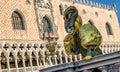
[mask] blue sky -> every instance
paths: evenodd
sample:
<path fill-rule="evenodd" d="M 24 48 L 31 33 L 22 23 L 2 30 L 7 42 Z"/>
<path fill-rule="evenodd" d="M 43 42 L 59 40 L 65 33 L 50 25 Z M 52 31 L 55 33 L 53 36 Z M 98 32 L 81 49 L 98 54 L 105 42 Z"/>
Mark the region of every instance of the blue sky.
<path fill-rule="evenodd" d="M 91 1 L 100 3 L 108 5 L 112 6 L 110 5 L 116 4 L 117 13 L 119 24 L 120 26 L 120 0 L 89 0 Z"/>

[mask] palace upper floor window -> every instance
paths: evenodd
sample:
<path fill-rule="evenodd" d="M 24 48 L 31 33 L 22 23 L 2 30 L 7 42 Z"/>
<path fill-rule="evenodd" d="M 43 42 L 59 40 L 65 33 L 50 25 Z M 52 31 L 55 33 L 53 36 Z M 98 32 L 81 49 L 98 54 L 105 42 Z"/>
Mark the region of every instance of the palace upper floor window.
<path fill-rule="evenodd" d="M 112 29 L 109 23 L 107 21 L 106 26 L 106 30 L 108 35 L 113 35 Z"/>
<path fill-rule="evenodd" d="M 88 23 L 91 23 L 89 24 L 94 25 L 93 21 L 91 20 L 89 20 Z"/>
<path fill-rule="evenodd" d="M 15 11 L 12 13 L 12 21 L 13 29 L 24 30 L 25 30 L 24 20 L 22 16 L 19 12 Z"/>
<path fill-rule="evenodd" d="M 95 15 L 98 16 L 99 15 L 98 12 L 95 12 Z"/>
<path fill-rule="evenodd" d="M 85 14 L 86 14 L 86 10 L 84 9 L 81 11 Z"/>
<path fill-rule="evenodd" d="M 47 17 L 43 17 L 43 21 L 42 19 L 43 25 L 43 31 L 48 33 L 52 32 L 53 28 L 53 26 L 50 22 Z"/>
<path fill-rule="evenodd" d="M 63 11 L 64 11 L 63 7 L 60 3 L 59 7 L 61 16 L 62 14 L 63 16 Z"/>

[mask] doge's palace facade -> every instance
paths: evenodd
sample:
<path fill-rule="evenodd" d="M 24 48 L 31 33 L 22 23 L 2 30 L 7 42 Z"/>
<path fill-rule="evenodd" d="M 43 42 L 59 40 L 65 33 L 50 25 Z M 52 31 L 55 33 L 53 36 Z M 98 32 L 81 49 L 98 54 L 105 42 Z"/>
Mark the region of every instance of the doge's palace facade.
<path fill-rule="evenodd" d="M 104 54 L 112 53 L 118 51 L 120 51 L 120 32 L 119 25 L 116 13 L 116 9 L 115 5 L 111 6 L 109 6 L 92 2 L 80 0 L 0 0 L 0 72 L 34 72 L 41 69 L 52 66 L 69 62 L 75 61 L 82 60 L 81 55 L 76 55 L 72 56 L 72 55 L 68 56 L 65 52 L 62 42 L 66 34 L 64 27 L 63 15 L 63 11 L 69 6 L 71 5 L 76 6 L 79 11 L 79 15 L 80 15 L 82 19 L 84 24 L 90 22 L 96 26 L 101 33 L 103 38 L 103 41 L 100 47 L 102 50 Z"/>

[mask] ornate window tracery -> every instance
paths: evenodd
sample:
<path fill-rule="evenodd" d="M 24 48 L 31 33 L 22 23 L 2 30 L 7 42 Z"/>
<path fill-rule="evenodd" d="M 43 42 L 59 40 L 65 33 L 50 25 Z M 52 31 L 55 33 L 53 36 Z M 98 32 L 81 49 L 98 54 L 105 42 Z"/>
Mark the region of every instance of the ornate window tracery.
<path fill-rule="evenodd" d="M 53 29 L 52 24 L 51 25 L 49 21 L 45 16 L 42 21 L 43 23 L 43 31 L 48 33 L 52 32 Z"/>
<path fill-rule="evenodd" d="M 24 30 L 25 28 L 23 18 L 21 15 L 21 14 L 16 11 L 15 10 L 12 14 L 12 19 L 13 29 L 15 29 Z"/>

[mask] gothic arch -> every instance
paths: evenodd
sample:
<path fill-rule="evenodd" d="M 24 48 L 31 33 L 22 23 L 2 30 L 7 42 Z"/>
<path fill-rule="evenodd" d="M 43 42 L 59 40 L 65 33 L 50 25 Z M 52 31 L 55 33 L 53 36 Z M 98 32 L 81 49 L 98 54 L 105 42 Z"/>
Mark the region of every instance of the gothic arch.
<path fill-rule="evenodd" d="M 43 14 L 42 19 L 45 18 L 51 23 L 52 23 L 52 20 L 50 16 L 48 15 L 44 15 Z"/>
<path fill-rule="evenodd" d="M 9 58 L 10 68 L 15 68 L 15 60 L 14 56 L 12 52 L 9 53 Z"/>
<path fill-rule="evenodd" d="M 18 67 L 23 67 L 22 57 L 19 51 L 17 53 L 18 60 L 19 58 L 18 63 Z"/>
<path fill-rule="evenodd" d="M 59 5 L 60 14 L 63 15 L 63 13 L 64 9 L 62 4 Z"/>
<path fill-rule="evenodd" d="M 5 56 L 3 51 L 1 54 L 1 59 L 2 57 L 1 62 L 1 69 L 7 69 L 7 66 L 6 61 L 7 61 Z"/>
<path fill-rule="evenodd" d="M 13 25 L 14 19 L 13 18 L 14 14 L 15 14 L 20 17 L 21 21 L 22 25 L 21 23 L 21 28 L 17 28 L 17 29 L 21 29 L 25 30 L 27 27 L 26 26 L 26 22 L 24 14 L 19 10 L 17 9 L 12 12 L 12 16 L 10 17 L 12 17 L 12 21 L 13 29 L 16 29 L 14 23 Z"/>
<path fill-rule="evenodd" d="M 106 30 L 108 35 L 113 35 L 113 33 L 111 25 L 107 22 L 105 25 L 106 26 Z"/>
<path fill-rule="evenodd" d="M 43 25 L 41 26 L 43 26 L 43 30 L 44 32 L 48 32 L 48 33 L 52 32 L 53 28 L 53 24 L 51 19 L 48 15 L 44 15 L 46 16 L 43 16 L 42 21 Z"/>

